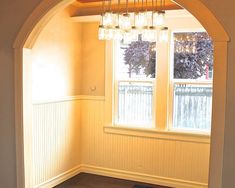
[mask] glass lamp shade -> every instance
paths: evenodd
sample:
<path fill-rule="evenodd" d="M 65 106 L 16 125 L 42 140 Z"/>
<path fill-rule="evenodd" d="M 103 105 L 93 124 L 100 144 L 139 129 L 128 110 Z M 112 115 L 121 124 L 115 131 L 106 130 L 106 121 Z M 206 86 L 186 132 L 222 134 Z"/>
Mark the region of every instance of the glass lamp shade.
<path fill-rule="evenodd" d="M 154 12 L 153 15 L 153 24 L 156 26 L 160 26 L 164 25 L 165 21 L 165 11 L 156 11 L 158 12 Z"/>
<path fill-rule="evenodd" d="M 140 13 L 135 13 L 134 17 L 135 15 L 135 27 L 140 29 L 141 28 L 145 28 L 143 27 L 147 26 L 148 21 L 146 12 L 138 12 Z"/>
<path fill-rule="evenodd" d="M 129 44 L 134 41 L 132 41 L 132 36 L 131 32 L 125 31 L 123 34 L 123 43 L 125 44 Z"/>
<path fill-rule="evenodd" d="M 99 25 L 98 35 L 98 39 L 101 40 L 106 40 L 105 36 L 106 30 L 104 26 L 103 25 Z"/>
<path fill-rule="evenodd" d="M 119 24 L 121 29 L 125 31 L 127 31 L 131 30 L 132 25 L 131 16 L 130 14 L 126 13 L 120 16 Z"/>
<path fill-rule="evenodd" d="M 133 42 L 139 41 L 138 40 L 139 36 L 138 38 L 139 34 L 139 32 L 135 26 L 133 26 L 130 32 L 131 39 L 129 39 Z"/>
<path fill-rule="evenodd" d="M 114 27 L 117 26 L 119 26 L 119 22 L 120 14 L 118 13 L 114 14 L 113 15 L 113 19 Z"/>
<path fill-rule="evenodd" d="M 168 42 L 168 27 L 164 27 L 160 30 L 159 35 L 159 42 Z"/>
<path fill-rule="evenodd" d="M 115 26 L 115 22 L 114 24 L 115 20 L 115 14 L 114 14 L 111 12 L 106 12 L 103 16 L 103 25 L 106 27 L 114 27 Z"/>
<path fill-rule="evenodd" d="M 113 40 L 114 36 L 114 29 L 110 28 L 106 28 L 108 29 L 105 29 L 105 40 Z"/>
<path fill-rule="evenodd" d="M 113 32 L 113 39 L 115 40 L 119 40 L 119 41 L 123 39 L 123 33 L 119 26 L 116 26 Z"/>
<path fill-rule="evenodd" d="M 147 27 L 143 30 L 142 35 L 142 40 L 145 41 L 152 42 L 156 42 L 157 40 L 157 31 L 155 27 L 152 26 L 148 28 Z"/>

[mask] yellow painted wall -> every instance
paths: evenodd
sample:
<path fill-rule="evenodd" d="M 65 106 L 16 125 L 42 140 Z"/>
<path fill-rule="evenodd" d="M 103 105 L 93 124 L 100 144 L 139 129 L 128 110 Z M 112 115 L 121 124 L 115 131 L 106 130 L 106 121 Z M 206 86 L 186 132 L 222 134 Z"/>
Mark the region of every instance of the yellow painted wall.
<path fill-rule="evenodd" d="M 104 94 L 104 70 L 105 50 L 105 42 L 103 41 L 98 40 L 97 33 L 98 35 L 98 23 L 82 23 L 82 75 L 81 94 L 86 95 L 90 95 L 103 96 Z"/>
<path fill-rule="evenodd" d="M 89 95 L 104 96 L 104 70 L 105 48 L 105 42 L 98 40 L 97 36 L 98 28 L 98 23 L 82 23 L 72 22 L 69 18 L 68 11 L 63 11 L 50 21 L 39 36 L 32 50 L 32 62 L 33 60 L 32 69 L 32 95 L 34 101 L 49 100 L 66 96 L 85 95 Z"/>
<path fill-rule="evenodd" d="M 73 22 L 69 19 L 69 12 L 65 10 L 55 16 L 46 26 L 42 31 L 39 36 L 32 50 L 32 96 L 34 101 L 48 100 L 68 96 L 78 95 L 81 94 L 81 64 L 82 58 L 81 47 L 82 35 L 81 24 Z"/>

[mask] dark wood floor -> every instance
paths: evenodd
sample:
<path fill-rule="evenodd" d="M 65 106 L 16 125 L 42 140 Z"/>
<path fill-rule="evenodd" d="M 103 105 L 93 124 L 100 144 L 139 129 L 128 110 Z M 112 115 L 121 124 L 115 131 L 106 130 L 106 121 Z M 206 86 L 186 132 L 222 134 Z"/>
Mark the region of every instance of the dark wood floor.
<path fill-rule="evenodd" d="M 169 187 L 153 185 L 137 182 L 130 181 L 107 177 L 96 175 L 89 174 L 85 173 L 82 173 L 78 175 L 55 187 L 56 188 L 169 188 Z"/>

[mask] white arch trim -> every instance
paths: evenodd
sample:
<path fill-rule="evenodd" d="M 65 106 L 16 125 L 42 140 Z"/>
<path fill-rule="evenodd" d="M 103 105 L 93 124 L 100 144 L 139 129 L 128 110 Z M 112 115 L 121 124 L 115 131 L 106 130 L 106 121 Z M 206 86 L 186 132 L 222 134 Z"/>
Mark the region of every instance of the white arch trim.
<path fill-rule="evenodd" d="M 189 0 L 191 1 L 183 0 L 172 0 L 190 12 L 201 24 L 207 31 L 212 38 L 214 42 L 220 42 L 224 41 L 225 42 L 229 41 L 229 37 L 225 30 L 221 24 L 216 18 L 210 10 L 199 0 Z"/>
<path fill-rule="evenodd" d="M 229 41 L 229 37 L 223 27 L 209 9 L 199 0 L 173 0 L 178 4 L 186 9 L 198 19 L 213 39 L 214 43 L 214 83 L 213 87 L 214 91 L 213 96 L 213 113 L 211 139 L 210 171 L 209 176 L 209 188 L 220 188 L 222 181 L 223 153 L 224 132 L 225 120 L 226 95 L 227 59 L 227 42 Z M 30 140 L 30 136 L 26 128 L 25 123 L 26 122 L 25 115 L 30 101 L 27 101 L 27 94 L 23 93 L 23 88 L 27 87 L 23 81 L 23 49 L 26 48 L 30 49 L 33 47 L 34 43 L 41 31 L 48 22 L 56 13 L 75 1 L 76 0 L 43 0 L 32 13 L 28 18 L 20 30 L 14 43 L 15 55 L 15 117 L 16 139 L 17 175 L 17 188 L 31 188 L 31 179 L 32 181 L 30 170 L 27 163 L 30 159 L 30 146 L 24 145 L 27 140 Z"/>

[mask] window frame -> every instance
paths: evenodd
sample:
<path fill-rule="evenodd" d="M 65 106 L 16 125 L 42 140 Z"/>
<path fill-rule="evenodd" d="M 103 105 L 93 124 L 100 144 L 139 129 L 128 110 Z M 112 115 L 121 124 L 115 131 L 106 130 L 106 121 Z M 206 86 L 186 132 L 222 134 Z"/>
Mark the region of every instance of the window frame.
<path fill-rule="evenodd" d="M 113 72 L 113 63 L 116 59 L 117 55 L 114 50 L 114 41 L 106 41 L 105 44 L 105 106 L 104 110 L 105 120 L 104 132 L 108 133 L 126 135 L 143 137 L 154 138 L 192 141 L 202 143 L 210 143 L 210 132 L 192 131 L 184 130 L 172 129 L 173 113 L 173 99 L 172 80 L 171 76 L 172 70 L 172 58 L 174 58 L 172 51 L 172 45 L 171 41 L 173 37 L 173 32 L 207 32 L 203 29 L 199 29 L 191 28 L 189 29 L 179 29 L 169 30 L 169 39 L 167 43 L 157 43 L 156 46 L 157 50 L 156 61 L 156 76 L 155 81 L 153 86 L 154 90 L 153 99 L 155 107 L 153 109 L 153 120 L 154 124 L 153 128 L 144 128 L 124 126 L 118 126 L 115 122 L 114 118 L 116 117 L 114 106 L 114 98 L 115 87 L 113 87 L 115 83 L 115 78 Z M 166 70 L 160 72 L 165 75 L 164 82 L 165 84 L 163 89 L 165 93 L 165 106 L 158 104 L 161 103 L 161 94 L 156 94 L 161 84 L 161 79 L 158 79 L 159 73 L 159 66 L 163 66 L 166 67 Z M 165 64 L 159 61 L 159 56 L 167 57 L 167 61 L 165 58 Z M 160 53 L 165 50 L 164 54 Z M 162 115 L 164 117 L 157 118 Z M 169 74 L 164 74 L 167 72 Z M 115 98 L 115 103 L 117 100 Z"/>
<path fill-rule="evenodd" d="M 119 55 L 118 57 L 120 46 L 120 42 L 116 41 L 110 41 L 112 46 L 113 51 L 112 54 L 113 58 L 112 61 L 114 66 L 112 70 L 113 78 L 113 89 L 114 87 L 113 94 L 113 126 L 117 127 L 130 128 L 144 129 L 151 130 L 156 129 L 156 115 L 155 111 L 156 105 L 156 82 L 157 78 L 149 78 L 143 79 L 139 78 L 121 79 L 119 78 L 118 80 L 116 72 L 118 63 Z M 136 83 L 134 82 L 147 83 L 152 83 L 153 93 L 152 114 L 152 118 L 151 127 L 146 127 L 133 124 L 125 124 L 117 123 L 116 121 L 118 118 L 118 88 L 119 82 L 131 82 Z"/>
<path fill-rule="evenodd" d="M 183 83 L 181 84 L 201 85 L 205 85 L 210 86 L 213 90 L 213 79 L 209 80 L 203 80 L 197 79 L 199 80 L 193 79 L 174 79 L 174 33 L 181 33 L 200 32 L 205 32 L 207 33 L 205 29 L 201 28 L 193 28 L 189 29 L 177 29 L 171 30 L 170 37 L 170 45 L 169 43 L 170 49 L 170 72 L 169 77 L 170 81 L 169 86 L 169 102 L 168 107 L 169 105 L 169 112 L 168 110 L 169 115 L 168 122 L 168 129 L 169 131 L 186 132 L 197 134 L 206 134 L 210 135 L 210 133 L 211 131 L 200 130 L 190 129 L 186 129 L 180 128 L 178 129 L 173 127 L 174 115 L 174 85 Z"/>

